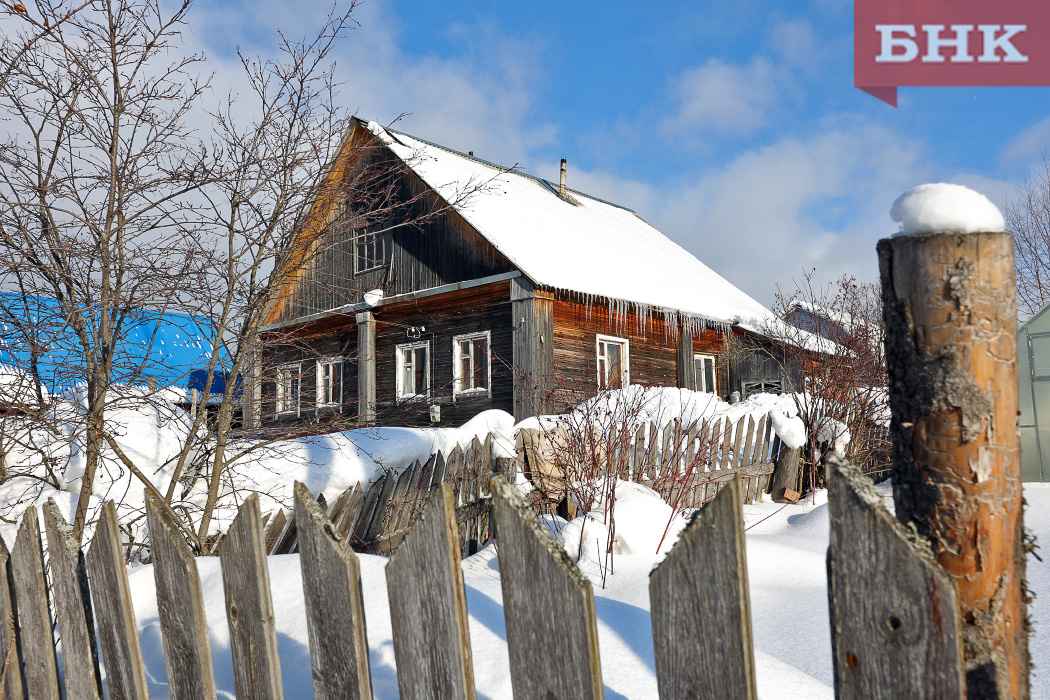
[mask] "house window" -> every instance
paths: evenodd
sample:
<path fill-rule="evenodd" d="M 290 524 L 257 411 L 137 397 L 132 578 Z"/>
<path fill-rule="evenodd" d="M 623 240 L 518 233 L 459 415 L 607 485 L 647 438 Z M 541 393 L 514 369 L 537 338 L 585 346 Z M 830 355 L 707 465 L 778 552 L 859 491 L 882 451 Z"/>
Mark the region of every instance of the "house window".
<path fill-rule="evenodd" d="M 301 369 L 301 364 L 292 364 L 278 368 L 277 372 L 275 409 L 277 413 L 299 413 L 300 409 Z"/>
<path fill-rule="evenodd" d="M 715 357 L 711 355 L 695 354 L 693 359 L 694 363 L 695 389 L 697 391 L 717 394 L 715 374 Z"/>
<path fill-rule="evenodd" d="M 326 358 L 317 361 L 317 402 L 319 406 L 342 406 L 342 375 L 343 365 L 342 358 Z"/>
<path fill-rule="evenodd" d="M 389 263 L 392 249 L 392 235 L 389 229 L 391 225 L 388 221 L 358 230 L 355 236 L 354 270 L 357 274 L 384 267 Z"/>
<path fill-rule="evenodd" d="M 629 342 L 625 339 L 598 335 L 597 340 L 597 369 L 598 385 L 600 389 L 617 389 L 622 388 L 630 383 L 629 374 Z"/>
<path fill-rule="evenodd" d="M 397 345 L 397 398 L 419 398 L 426 397 L 429 392 L 430 376 L 429 359 L 430 349 L 429 342 Z"/>
<path fill-rule="evenodd" d="M 453 341 L 454 394 L 489 394 L 491 373 L 490 350 L 490 331 L 481 333 L 456 336 Z"/>

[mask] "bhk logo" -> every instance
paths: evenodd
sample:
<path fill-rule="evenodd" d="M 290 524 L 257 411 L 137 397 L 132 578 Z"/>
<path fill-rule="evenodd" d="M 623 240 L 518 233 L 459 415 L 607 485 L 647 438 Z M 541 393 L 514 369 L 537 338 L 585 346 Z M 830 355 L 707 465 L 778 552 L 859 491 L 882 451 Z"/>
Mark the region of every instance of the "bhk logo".
<path fill-rule="evenodd" d="M 855 86 L 896 107 L 898 86 L 1021 86 L 1050 85 L 1050 3 L 1044 0 L 915 0 L 855 0 Z"/>

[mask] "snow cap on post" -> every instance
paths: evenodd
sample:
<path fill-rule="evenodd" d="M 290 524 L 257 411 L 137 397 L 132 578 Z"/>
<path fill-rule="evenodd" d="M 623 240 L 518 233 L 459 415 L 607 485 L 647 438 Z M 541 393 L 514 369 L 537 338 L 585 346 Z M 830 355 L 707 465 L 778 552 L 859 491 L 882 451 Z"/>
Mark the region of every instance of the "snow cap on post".
<path fill-rule="evenodd" d="M 930 183 L 914 187 L 897 198 L 893 204 L 890 213 L 893 220 L 900 223 L 900 230 L 897 235 L 947 233 L 1004 232 L 1006 223 L 999 209 L 985 196 L 963 185 L 944 183 Z"/>

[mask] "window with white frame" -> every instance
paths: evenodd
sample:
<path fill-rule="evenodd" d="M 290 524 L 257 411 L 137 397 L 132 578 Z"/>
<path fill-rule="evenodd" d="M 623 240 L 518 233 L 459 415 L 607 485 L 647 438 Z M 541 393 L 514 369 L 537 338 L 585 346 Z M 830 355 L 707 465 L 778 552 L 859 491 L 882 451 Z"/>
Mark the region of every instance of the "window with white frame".
<path fill-rule="evenodd" d="M 422 398 L 428 396 L 430 383 L 430 369 L 429 364 L 430 346 L 429 342 L 397 345 L 397 384 L 396 388 L 398 398 Z"/>
<path fill-rule="evenodd" d="M 695 390 L 708 393 L 717 394 L 715 368 L 715 357 L 712 355 L 700 354 L 694 354 L 694 374 Z"/>
<path fill-rule="evenodd" d="M 296 363 L 283 366 L 277 369 L 276 394 L 275 409 L 276 413 L 299 413 L 300 409 L 301 371 L 301 364 Z"/>
<path fill-rule="evenodd" d="M 617 389 L 625 387 L 630 383 L 629 374 L 629 343 L 627 339 L 598 335 L 596 340 L 597 348 L 597 371 L 598 385 L 600 389 Z"/>
<path fill-rule="evenodd" d="M 490 330 L 479 333 L 459 335 L 453 338 L 453 354 L 454 394 L 489 394 L 491 377 Z"/>
<path fill-rule="evenodd" d="M 325 358 L 317 361 L 317 375 L 316 379 L 317 395 L 318 406 L 333 407 L 342 405 L 342 392 L 343 362 L 341 357 Z"/>

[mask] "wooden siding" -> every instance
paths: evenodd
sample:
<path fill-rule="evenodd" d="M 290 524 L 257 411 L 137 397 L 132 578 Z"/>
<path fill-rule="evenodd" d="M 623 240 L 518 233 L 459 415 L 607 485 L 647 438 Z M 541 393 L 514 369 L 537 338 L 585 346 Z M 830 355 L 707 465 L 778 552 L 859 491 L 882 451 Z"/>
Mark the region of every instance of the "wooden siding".
<path fill-rule="evenodd" d="M 624 338 L 629 341 L 629 370 L 631 384 L 674 387 L 679 385 L 678 362 L 678 348 L 679 330 L 676 324 L 666 322 L 659 314 L 649 318 L 640 318 L 632 311 L 616 314 L 610 313 L 609 305 L 599 302 L 589 305 L 559 297 L 553 301 L 555 388 L 553 410 L 560 411 L 582 398 L 597 393 L 596 339 L 598 334 Z M 693 352 L 715 355 L 718 387 L 720 394 L 728 383 L 724 358 L 721 354 L 725 345 L 723 332 L 713 329 L 705 329 L 693 338 Z"/>
<path fill-rule="evenodd" d="M 377 355 L 377 423 L 384 425 L 430 425 L 429 408 L 433 403 L 441 406 L 442 425 L 460 425 L 481 411 L 496 408 L 509 412 L 513 411 L 513 334 L 509 282 L 500 282 L 421 299 L 389 307 L 379 307 L 373 310 L 377 323 L 376 351 Z M 490 396 L 463 397 L 453 398 L 453 338 L 458 335 L 484 331 L 491 332 L 491 367 Z M 396 400 L 396 345 L 417 341 L 408 337 L 406 326 L 424 326 L 426 330 L 418 340 L 431 342 L 431 395 L 429 400 Z"/>
<path fill-rule="evenodd" d="M 284 289 L 267 323 L 285 322 L 360 301 L 364 292 L 381 288 L 387 297 L 514 271 L 513 265 L 443 200 L 431 191 L 387 148 L 362 150 L 358 167 L 394 172 L 393 203 L 386 214 L 341 215 L 333 209 L 324 218 L 330 221 L 305 255 L 292 282 Z M 355 229 L 364 224 L 378 224 L 380 219 L 389 219 L 392 248 L 387 266 L 354 274 Z M 342 208 L 344 204 L 332 201 L 330 208 Z M 363 149 L 358 142 L 352 148 Z"/>
<path fill-rule="evenodd" d="M 512 320 L 514 325 L 513 342 L 514 372 L 514 418 L 519 420 L 532 415 L 549 413 L 551 408 L 551 393 L 555 386 L 553 322 L 553 297 L 549 293 L 537 292 L 526 278 L 519 277 L 511 281 Z"/>
<path fill-rule="evenodd" d="M 504 281 L 371 309 L 377 324 L 376 337 L 377 423 L 383 425 L 431 425 L 429 411 L 432 404 L 441 405 L 441 425 L 460 425 L 481 411 L 496 408 L 511 412 L 513 408 L 512 391 L 513 347 L 509 282 Z M 331 409 L 314 410 L 313 400 L 316 395 L 316 362 L 318 358 L 340 355 L 344 357 L 343 386 L 344 410 L 341 418 L 354 418 L 357 411 L 357 331 L 355 315 L 333 317 L 302 326 L 278 350 L 267 355 L 268 381 L 264 383 L 264 423 L 322 424 L 336 417 Z M 453 396 L 452 386 L 453 338 L 459 334 L 490 331 L 491 375 L 490 396 Z M 429 400 L 396 400 L 396 346 L 411 342 L 431 342 L 432 391 Z M 274 372 L 279 365 L 299 361 L 303 363 L 301 415 L 274 415 Z M 417 340 L 408 336 L 408 327 L 425 327 Z"/>

